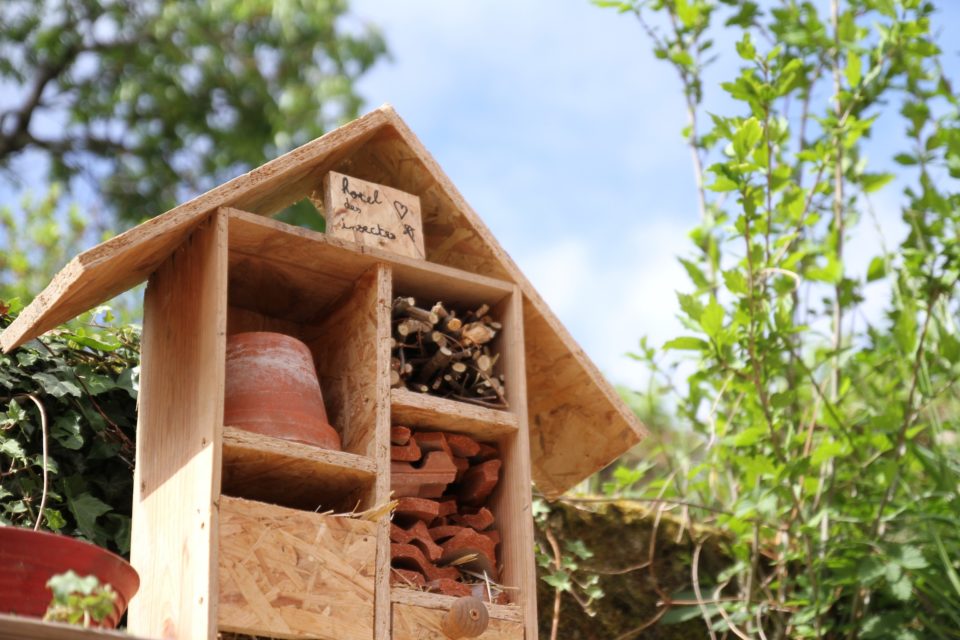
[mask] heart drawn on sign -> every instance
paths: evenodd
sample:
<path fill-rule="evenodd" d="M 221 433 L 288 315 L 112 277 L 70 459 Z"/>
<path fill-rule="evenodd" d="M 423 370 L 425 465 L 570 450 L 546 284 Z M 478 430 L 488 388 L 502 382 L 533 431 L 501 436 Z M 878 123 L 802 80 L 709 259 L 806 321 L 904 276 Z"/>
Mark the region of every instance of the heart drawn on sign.
<path fill-rule="evenodd" d="M 408 207 L 404 204 L 399 201 L 394 200 L 393 204 L 396 211 L 399 216 L 400 220 L 403 220 L 409 211 Z"/>

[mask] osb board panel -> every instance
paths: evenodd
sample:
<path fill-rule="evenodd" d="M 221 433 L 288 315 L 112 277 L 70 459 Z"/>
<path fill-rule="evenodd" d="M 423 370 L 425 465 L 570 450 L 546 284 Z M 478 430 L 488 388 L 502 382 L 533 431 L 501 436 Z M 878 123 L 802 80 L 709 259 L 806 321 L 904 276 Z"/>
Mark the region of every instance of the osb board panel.
<path fill-rule="evenodd" d="M 376 458 L 376 435 L 378 359 L 378 305 L 377 271 L 375 267 L 357 282 L 352 292 L 318 325 L 305 327 L 303 338 L 313 353 L 322 384 L 326 408 L 331 422 L 340 432 L 344 451 Z"/>
<path fill-rule="evenodd" d="M 226 425 L 223 430 L 223 462 L 222 493 L 295 508 L 317 511 L 349 511 L 363 503 L 375 480 L 377 467 L 372 459 L 340 451 L 335 451 L 274 438 Z"/>
<path fill-rule="evenodd" d="M 219 590 L 218 621 L 220 630 L 279 638 L 312 638 L 326 640 L 369 640 L 373 639 L 376 524 L 366 521 L 294 510 L 223 496 L 220 505 L 219 568 Z"/>
<path fill-rule="evenodd" d="M 442 631 L 442 623 L 445 611 L 434 609 L 428 609 L 411 605 L 393 603 L 393 640 L 450 640 Z M 482 640 L 524 640 L 524 627 L 520 623 L 501 620 L 491 618 L 486 631 L 479 636 Z"/>
<path fill-rule="evenodd" d="M 584 362 L 589 362 L 579 349 L 571 350 L 564 347 L 544 316 L 540 315 L 529 300 L 524 301 L 527 379 L 531 391 L 528 395 L 530 442 L 533 482 L 549 497 L 556 497 L 594 472 L 604 467 L 640 440 L 644 432 L 636 420 L 626 421 L 621 414 L 625 409 L 620 401 L 614 402 L 602 394 L 584 392 L 590 378 L 584 371 Z"/>
<path fill-rule="evenodd" d="M 414 607 L 439 610 L 445 612 L 460 598 L 443 594 L 427 592 L 403 587 L 398 587 L 391 590 L 390 598 L 393 603 L 407 605 Z M 485 603 L 490 618 L 504 621 L 520 623 L 523 619 L 522 610 L 516 605 L 511 604 L 503 605 Z"/>
<path fill-rule="evenodd" d="M 494 440 L 504 435 L 517 432 L 519 423 L 518 416 L 514 413 L 479 406 L 418 392 L 398 388 L 391 391 L 391 410 L 394 422 L 399 424 L 466 434 L 483 441 Z"/>
<path fill-rule="evenodd" d="M 175 250 L 203 218 L 220 206 L 240 206 L 255 213 L 271 215 L 310 194 L 326 171 L 361 144 L 378 129 L 390 123 L 396 116 L 391 107 L 385 106 L 300 147 L 76 256 L 30 304 L 0 336 L 0 346 L 7 351 L 142 282 Z"/>
<path fill-rule="evenodd" d="M 218 527 L 214 503 L 219 495 L 220 448 L 219 435 L 223 414 L 226 310 L 226 225 L 223 217 L 212 216 L 153 275 L 146 289 L 132 525 L 131 561 L 141 578 L 140 590 L 130 603 L 129 628 L 137 634 L 184 640 L 212 637 L 216 624 L 209 610 L 217 576 L 213 551 Z"/>

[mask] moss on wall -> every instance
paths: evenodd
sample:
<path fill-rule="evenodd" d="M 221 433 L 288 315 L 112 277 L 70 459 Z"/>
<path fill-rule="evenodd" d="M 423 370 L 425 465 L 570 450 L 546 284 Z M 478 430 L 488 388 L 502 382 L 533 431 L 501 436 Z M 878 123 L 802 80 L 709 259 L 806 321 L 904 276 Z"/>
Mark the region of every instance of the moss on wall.
<path fill-rule="evenodd" d="M 704 543 L 699 560 L 699 576 L 708 585 L 729 561 L 723 550 L 723 534 L 695 528 L 693 536 L 677 517 L 665 512 L 655 530 L 656 512 L 629 502 L 577 503 L 559 501 L 548 505 L 550 512 L 544 523 L 538 525 L 537 535 L 543 549 L 549 549 L 543 530 L 549 526 L 558 540 L 580 540 L 594 553 L 593 557 L 580 563 L 582 572 L 593 572 L 599 575 L 599 583 L 605 595 L 592 605 L 596 615 L 590 616 L 573 597 L 564 592 L 561 602 L 558 638 L 562 640 L 602 640 L 635 638 L 673 640 L 699 640 L 707 635 L 701 618 L 677 624 L 655 624 L 641 632 L 639 630 L 662 610 L 662 594 L 668 595 L 691 590 L 691 560 L 698 541 Z M 540 637 L 545 640 L 550 637 L 555 590 L 549 585 L 538 579 L 538 602 Z M 652 536 L 655 536 L 653 562 L 646 567 Z M 538 567 L 541 576 L 547 570 Z"/>

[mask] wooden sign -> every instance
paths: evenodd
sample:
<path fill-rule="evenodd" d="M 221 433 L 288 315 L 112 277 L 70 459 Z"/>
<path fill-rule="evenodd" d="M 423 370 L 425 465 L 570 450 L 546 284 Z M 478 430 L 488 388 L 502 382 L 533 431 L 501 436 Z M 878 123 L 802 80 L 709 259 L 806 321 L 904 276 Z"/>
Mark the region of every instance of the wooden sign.
<path fill-rule="evenodd" d="M 384 249 L 398 254 L 421 259 L 425 257 L 422 230 L 422 221 L 419 197 L 382 185 L 369 182 L 331 171 L 323 179 L 323 206 L 326 218 L 326 230 L 329 235 Z"/>

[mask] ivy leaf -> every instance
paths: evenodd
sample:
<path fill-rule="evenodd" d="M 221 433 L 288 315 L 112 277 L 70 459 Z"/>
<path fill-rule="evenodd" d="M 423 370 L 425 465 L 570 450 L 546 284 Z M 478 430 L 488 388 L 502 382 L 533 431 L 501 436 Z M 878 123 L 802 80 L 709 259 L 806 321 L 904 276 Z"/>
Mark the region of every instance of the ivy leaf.
<path fill-rule="evenodd" d="M 77 397 L 81 397 L 81 391 L 79 387 L 71 381 L 59 379 L 49 373 L 35 373 L 33 377 L 40 385 L 46 393 L 56 398 L 61 398 L 67 395 Z"/>
<path fill-rule="evenodd" d="M 551 586 L 561 591 L 570 591 L 572 587 L 572 582 L 569 575 L 565 572 L 561 571 L 556 571 L 542 577 L 542 580 Z"/>
<path fill-rule="evenodd" d="M 96 519 L 102 515 L 111 511 L 112 507 L 87 492 L 85 492 L 73 497 L 68 496 L 67 500 L 69 509 L 76 519 L 79 529 L 88 537 L 92 539 L 95 537 Z"/>
<path fill-rule="evenodd" d="M 68 413 L 59 417 L 55 420 L 51 430 L 51 436 L 64 447 L 71 450 L 80 450 L 83 446 L 84 440 L 81 434 L 81 430 L 80 416 L 73 413 Z"/>

